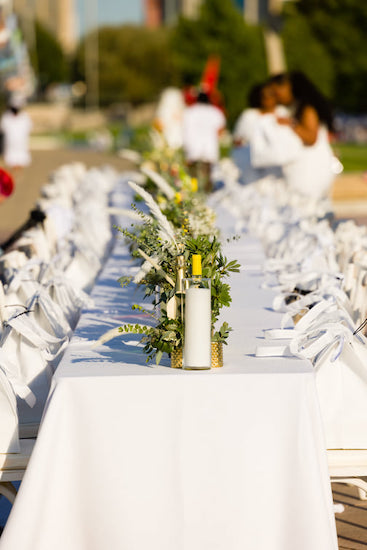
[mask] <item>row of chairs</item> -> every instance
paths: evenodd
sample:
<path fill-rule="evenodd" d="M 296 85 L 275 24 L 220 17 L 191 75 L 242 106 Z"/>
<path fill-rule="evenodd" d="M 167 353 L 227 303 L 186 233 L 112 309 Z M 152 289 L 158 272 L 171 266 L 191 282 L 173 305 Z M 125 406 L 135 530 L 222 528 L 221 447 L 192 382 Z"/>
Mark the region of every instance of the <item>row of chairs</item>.
<path fill-rule="evenodd" d="M 117 181 L 117 174 L 109 168 L 87 170 L 81 163 L 60 167 L 51 177 L 49 182 L 43 186 L 36 209 L 45 213 L 44 220 L 33 227 L 24 230 L 0 258 L 0 409 L 1 413 L 0 432 L 0 492 L 13 503 L 16 493 L 13 482 L 22 478 L 33 447 L 50 387 L 53 373 L 67 345 L 83 308 L 90 300 L 88 294 L 110 250 L 111 242 L 111 228 L 109 210 L 109 196 Z"/>
<path fill-rule="evenodd" d="M 350 483 L 358 488 L 360 498 L 367 499 L 367 403 L 367 341 L 363 334 L 363 323 L 367 313 L 367 227 L 358 227 L 353 221 L 331 224 L 330 205 L 327 201 L 317 204 L 289 191 L 282 180 L 267 178 L 244 187 L 238 183 L 236 168 L 227 163 L 223 168 L 225 187 L 219 192 L 221 204 L 226 206 L 237 220 L 238 228 L 255 234 L 262 242 L 267 256 L 265 286 L 271 287 L 279 293 L 274 302 L 274 309 L 284 312 L 282 329 L 265 334 L 265 342 L 258 350 L 258 356 L 293 355 L 310 359 L 313 363 L 327 442 L 330 475 L 333 482 Z"/>

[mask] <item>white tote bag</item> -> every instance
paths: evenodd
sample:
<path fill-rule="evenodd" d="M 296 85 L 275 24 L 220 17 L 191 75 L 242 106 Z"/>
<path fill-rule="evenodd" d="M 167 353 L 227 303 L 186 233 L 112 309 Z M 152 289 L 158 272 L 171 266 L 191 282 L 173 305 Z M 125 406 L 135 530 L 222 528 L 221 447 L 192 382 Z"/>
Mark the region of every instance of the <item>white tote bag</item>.
<path fill-rule="evenodd" d="M 1 417 L 0 428 L 0 453 L 15 453 L 20 452 L 18 426 L 17 403 L 14 391 L 3 369 L 0 364 L 0 413 Z"/>
<path fill-rule="evenodd" d="M 50 335 L 55 336 L 58 340 L 62 341 L 72 333 L 71 328 L 60 306 L 52 300 L 46 289 L 40 288 L 35 294 L 27 303 L 27 307 L 30 311 L 29 318 L 33 320 L 35 324 L 39 326 Z"/>
<path fill-rule="evenodd" d="M 8 357 L 0 347 L 0 412 L 1 416 L 0 429 L 0 453 L 5 453 L 20 452 L 19 446 L 18 429 L 19 428 L 17 406 L 17 398 L 27 401 L 27 406 L 31 408 L 35 405 L 36 399 L 29 387 L 24 384 L 19 375 L 19 370 L 18 366 L 10 361 Z"/>
<path fill-rule="evenodd" d="M 92 301 L 86 293 L 80 289 L 75 288 L 69 280 L 64 277 L 59 276 L 52 279 L 48 284 L 47 289 L 52 300 L 55 303 L 60 307 L 71 328 L 74 329 L 80 316 L 81 311 L 84 306 L 88 304 L 92 305 Z"/>
<path fill-rule="evenodd" d="M 18 398 L 19 425 L 34 426 L 36 431 L 41 419 L 49 391 L 53 372 L 51 365 L 56 361 L 66 347 L 68 340 L 61 341 L 55 337 L 47 333 L 39 326 L 35 325 L 26 314 L 10 318 L 1 339 L 1 348 L 8 360 L 14 366 L 15 376 L 24 385 L 29 387 L 36 399 L 35 405 L 31 404 L 23 399 Z"/>
<path fill-rule="evenodd" d="M 78 289 L 91 290 L 95 279 L 102 265 L 96 255 L 85 246 L 78 245 L 75 249 L 70 263 L 65 271 L 65 275 Z"/>
<path fill-rule="evenodd" d="M 302 357 L 314 359 L 316 382 L 328 449 L 367 449 L 367 340 L 361 335 L 355 335 L 344 325 L 340 323 L 325 325 L 323 333 L 316 340 L 310 333 L 308 341 L 299 346 L 299 342 L 295 340 L 290 344 L 291 351 Z"/>
<path fill-rule="evenodd" d="M 293 355 L 313 361 L 315 372 L 315 377 L 326 440 L 327 449 L 367 449 L 367 339 L 360 334 L 354 335 L 349 326 L 348 319 L 341 316 L 338 322 L 330 322 L 330 318 L 323 318 L 323 322 L 314 327 L 310 323 L 305 333 L 296 329 L 276 330 L 267 331 L 267 339 L 284 339 L 282 345 L 259 346 L 256 352 L 257 356 L 288 356 Z M 321 303 L 308 313 L 312 313 L 316 307 L 322 307 Z"/>

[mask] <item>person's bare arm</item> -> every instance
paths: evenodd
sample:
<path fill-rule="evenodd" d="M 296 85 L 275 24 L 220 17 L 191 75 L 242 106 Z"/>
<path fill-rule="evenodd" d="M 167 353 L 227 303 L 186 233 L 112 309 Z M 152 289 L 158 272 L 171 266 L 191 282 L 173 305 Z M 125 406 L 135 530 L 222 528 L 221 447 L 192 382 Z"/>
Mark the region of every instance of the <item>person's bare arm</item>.
<path fill-rule="evenodd" d="M 313 107 L 310 106 L 305 108 L 302 114 L 301 120 L 294 125 L 293 128 L 295 132 L 301 139 L 305 145 L 311 146 L 315 144 L 317 139 L 319 128 L 320 122 L 319 117 L 316 111 Z"/>
<path fill-rule="evenodd" d="M 309 106 L 304 109 L 300 122 L 294 119 L 282 118 L 278 118 L 278 122 L 281 124 L 285 124 L 289 125 L 300 138 L 305 146 L 311 146 L 316 143 L 319 127 L 319 123 L 320 123 L 318 115 L 316 111 L 313 107 Z"/>

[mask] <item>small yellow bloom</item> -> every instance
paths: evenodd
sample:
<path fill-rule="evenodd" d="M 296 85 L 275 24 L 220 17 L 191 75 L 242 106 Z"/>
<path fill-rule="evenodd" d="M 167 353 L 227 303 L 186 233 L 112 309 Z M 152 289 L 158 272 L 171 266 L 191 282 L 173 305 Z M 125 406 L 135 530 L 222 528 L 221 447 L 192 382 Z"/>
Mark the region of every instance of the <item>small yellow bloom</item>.
<path fill-rule="evenodd" d="M 182 194 L 180 192 L 176 192 L 175 195 L 175 202 L 176 204 L 180 204 L 182 201 Z"/>
<path fill-rule="evenodd" d="M 198 190 L 198 182 L 197 178 L 193 178 L 195 177 L 191 178 L 191 186 L 192 192 L 196 193 Z"/>

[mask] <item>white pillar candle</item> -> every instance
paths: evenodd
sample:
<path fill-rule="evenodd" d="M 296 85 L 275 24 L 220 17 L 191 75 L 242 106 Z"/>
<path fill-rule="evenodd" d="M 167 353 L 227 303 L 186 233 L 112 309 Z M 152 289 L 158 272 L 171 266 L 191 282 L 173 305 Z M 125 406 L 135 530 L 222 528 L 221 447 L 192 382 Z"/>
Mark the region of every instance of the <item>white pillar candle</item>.
<path fill-rule="evenodd" d="M 210 368 L 211 364 L 211 290 L 207 288 L 200 288 L 193 286 L 186 289 L 185 296 L 185 321 L 184 344 L 184 368 L 201 369 Z"/>

